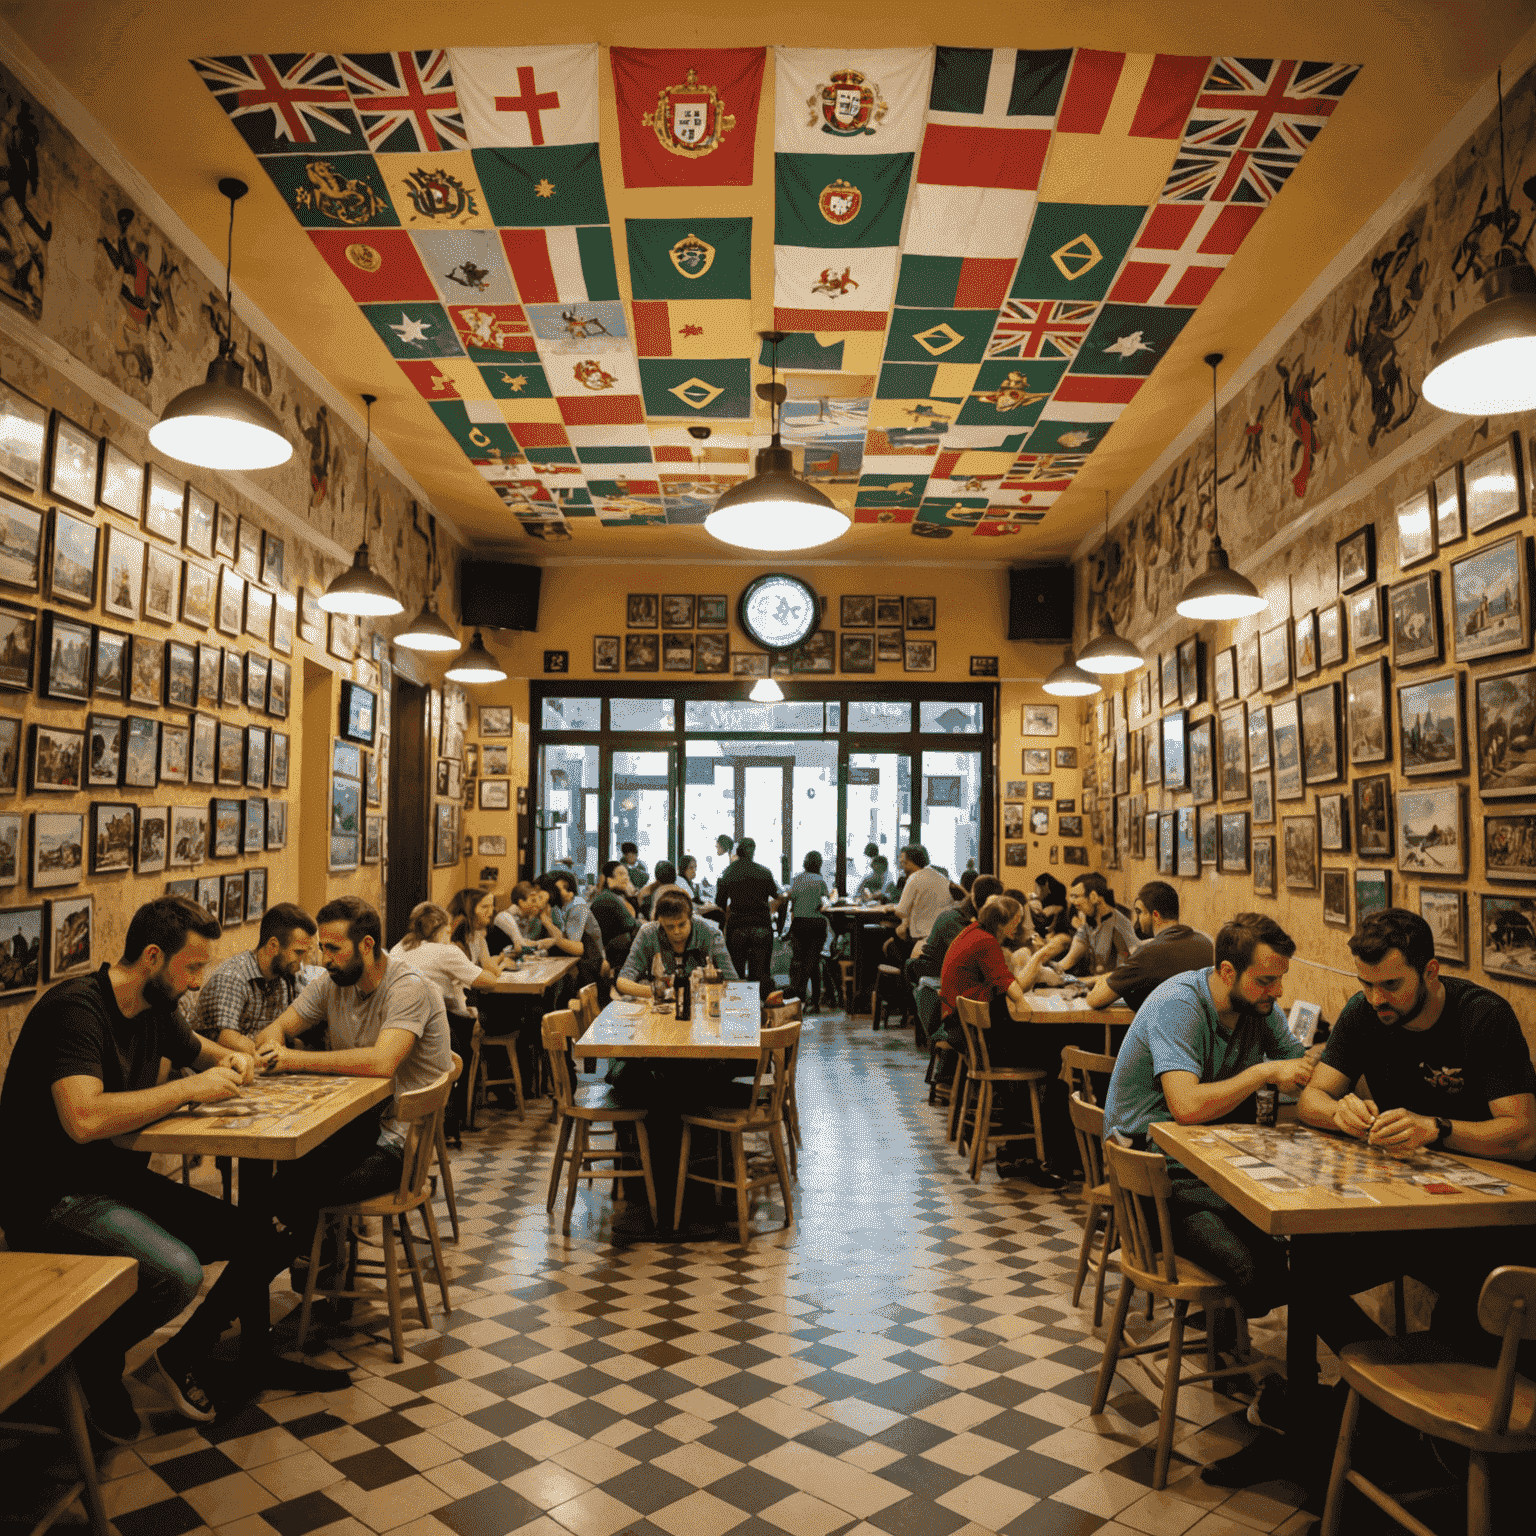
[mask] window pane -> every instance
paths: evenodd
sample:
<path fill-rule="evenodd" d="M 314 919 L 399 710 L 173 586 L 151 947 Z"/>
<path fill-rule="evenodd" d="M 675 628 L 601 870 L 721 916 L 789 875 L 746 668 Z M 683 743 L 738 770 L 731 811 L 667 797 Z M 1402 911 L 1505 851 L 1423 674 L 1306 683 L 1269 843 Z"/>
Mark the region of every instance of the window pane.
<path fill-rule="evenodd" d="M 927 849 L 932 864 L 943 867 L 955 882 L 967 867 L 975 868 L 979 847 L 981 753 L 927 751 L 923 753 L 923 799 L 919 839 Z"/>
<path fill-rule="evenodd" d="M 872 732 L 909 732 L 911 728 L 911 706 L 909 702 L 878 702 L 848 701 L 848 728 L 849 733 Z"/>
<path fill-rule="evenodd" d="M 636 699 L 614 698 L 610 700 L 610 728 L 615 731 L 672 731 L 675 727 L 675 705 L 672 699 Z"/>
<path fill-rule="evenodd" d="M 848 888 L 855 891 L 871 865 L 864 853 L 865 845 L 874 844 L 890 866 L 889 878 L 892 882 L 899 874 L 895 852 L 908 841 L 911 816 L 911 759 L 907 754 L 881 753 L 850 753 L 848 758 L 846 876 Z"/>
<path fill-rule="evenodd" d="M 541 747 L 539 812 L 535 819 L 535 844 L 533 852 L 538 871 L 548 870 L 557 859 L 571 858 L 584 887 L 595 879 L 600 862 L 598 813 L 599 751 L 597 746 L 572 746 L 556 743 Z"/>
<path fill-rule="evenodd" d="M 922 732 L 961 733 L 980 733 L 983 728 L 983 705 L 979 702 L 919 702 L 919 728 Z"/>
<path fill-rule="evenodd" d="M 826 733 L 835 734 L 841 730 L 841 701 L 834 701 L 826 703 Z"/>
<path fill-rule="evenodd" d="M 600 729 L 600 700 L 596 698 L 545 697 L 542 708 L 542 727 L 547 731 L 587 730 L 596 731 Z"/>
<path fill-rule="evenodd" d="M 787 732 L 820 734 L 823 730 L 823 707 L 821 703 L 802 701 L 771 704 L 726 700 L 692 700 L 684 702 L 684 723 L 686 731 L 731 732 Z"/>
<path fill-rule="evenodd" d="M 612 805 L 610 817 L 610 857 L 619 858 L 621 844 L 627 841 L 636 843 L 640 858 L 653 873 L 657 860 L 671 858 L 669 830 L 671 820 L 670 751 L 612 753 Z"/>

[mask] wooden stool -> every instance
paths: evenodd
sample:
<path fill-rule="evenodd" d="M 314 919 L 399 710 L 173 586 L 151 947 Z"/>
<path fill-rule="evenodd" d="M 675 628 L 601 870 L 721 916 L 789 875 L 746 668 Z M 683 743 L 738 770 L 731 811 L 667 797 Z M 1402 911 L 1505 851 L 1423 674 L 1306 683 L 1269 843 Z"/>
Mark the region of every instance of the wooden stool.
<path fill-rule="evenodd" d="M 899 1016 L 900 1023 L 905 1024 L 905 1009 L 900 990 L 902 983 L 901 971 L 894 965 L 882 964 L 878 967 L 876 981 L 871 1000 L 871 1026 L 874 1031 L 888 1025 L 892 1003 L 891 990 L 896 989 L 896 999 L 901 1005 Z"/>
<path fill-rule="evenodd" d="M 957 1123 L 959 1151 L 966 1152 L 966 1123 L 971 1124 L 970 1169 L 973 1182 L 978 1181 L 992 1142 L 1016 1140 L 1018 1134 L 993 1125 L 995 1086 L 1006 1083 L 1028 1085 L 1036 1156 L 1043 1168 L 1046 1159 L 1039 1087 L 1049 1074 L 1037 1068 L 995 1068 L 991 1065 L 986 1036 L 992 1024 L 988 1004 L 962 995 L 956 999 L 957 1012 L 963 1034 L 969 1079 L 962 1092 Z M 972 1109 L 971 1089 L 976 1090 Z"/>
<path fill-rule="evenodd" d="M 1115 1238 L 1115 1227 L 1112 1192 L 1103 1170 L 1103 1109 L 1096 1104 L 1085 1102 L 1081 1092 L 1073 1091 L 1070 1098 L 1069 1107 L 1084 1174 L 1084 1194 L 1089 1204 L 1084 1216 L 1084 1229 L 1072 1294 L 1072 1305 L 1078 1304 L 1086 1278 L 1101 1216 L 1105 1222 L 1102 1244 L 1098 1252 L 1094 1305 L 1094 1328 L 1102 1324 L 1105 1279 Z"/>
<path fill-rule="evenodd" d="M 837 962 L 839 969 L 840 993 L 844 1012 L 852 1017 L 860 1011 L 856 1005 L 855 988 L 855 963 L 849 959 L 842 959 Z"/>
<path fill-rule="evenodd" d="M 954 1072 L 948 1073 L 948 1081 L 942 1080 L 939 1068 L 945 1057 L 956 1055 L 955 1048 L 948 1040 L 934 1040 L 931 1045 L 929 1062 L 924 1082 L 929 1086 L 928 1101 L 930 1105 L 937 1103 L 947 1105 L 951 1103 L 954 1085 Z"/>

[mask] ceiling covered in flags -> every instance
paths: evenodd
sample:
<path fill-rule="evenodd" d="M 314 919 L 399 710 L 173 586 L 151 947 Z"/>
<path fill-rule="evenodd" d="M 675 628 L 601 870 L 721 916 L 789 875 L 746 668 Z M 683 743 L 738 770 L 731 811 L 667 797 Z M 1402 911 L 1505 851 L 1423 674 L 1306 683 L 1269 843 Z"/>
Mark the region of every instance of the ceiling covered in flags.
<path fill-rule="evenodd" d="M 586 41 L 577 22 L 509 39 L 505 8 L 457 7 L 437 30 L 395 6 L 270 6 L 177 28 L 110 28 L 120 47 L 76 49 L 7 0 L 2 8 L 186 221 L 222 252 L 217 175 L 253 181 L 237 232 L 236 279 L 343 393 L 378 392 L 378 432 L 474 541 L 537 557 L 540 544 L 603 557 L 718 551 L 700 525 L 719 492 L 747 475 L 771 425 L 756 391 L 775 359 L 758 332 L 777 329 L 783 436 L 803 474 L 855 517 L 839 556 L 916 557 L 921 539 L 962 558 L 1061 558 L 1189 421 L 1210 383 L 1199 357 L 1214 345 L 1238 362 L 1399 180 L 1428 136 L 1472 91 L 1506 42 L 1446 32 L 1433 89 L 1411 92 L 1444 17 L 1428 6 L 1421 36 L 1384 36 L 1386 0 L 1341 23 L 1327 5 L 1293 5 L 1306 24 L 1243 26 L 1205 5 L 1207 47 L 1151 4 L 1128 3 L 1122 47 L 1102 15 L 1025 25 L 1031 5 L 996 9 L 988 40 L 971 12 L 946 42 L 939 19 L 898 3 L 861 26 L 712 23 L 696 12 L 657 13 L 634 46 Z M 164 80 L 181 124 L 151 147 L 130 105 L 136 49 L 143 81 Z M 160 7 L 102 0 L 122 23 Z"/>

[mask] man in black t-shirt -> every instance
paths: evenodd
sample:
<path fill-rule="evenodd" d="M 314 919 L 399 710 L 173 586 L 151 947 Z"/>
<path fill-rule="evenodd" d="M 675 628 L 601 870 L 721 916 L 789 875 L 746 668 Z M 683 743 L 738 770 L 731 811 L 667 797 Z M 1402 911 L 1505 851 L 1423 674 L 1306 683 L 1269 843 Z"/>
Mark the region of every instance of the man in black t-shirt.
<path fill-rule="evenodd" d="M 763 999 L 773 990 L 771 963 L 773 944 L 773 914 L 782 903 L 775 878 L 766 868 L 754 862 L 756 841 L 750 837 L 741 839 L 735 849 L 735 858 L 718 880 L 716 900 L 725 913 L 724 928 L 727 947 L 738 973 L 748 980 L 757 980 Z"/>

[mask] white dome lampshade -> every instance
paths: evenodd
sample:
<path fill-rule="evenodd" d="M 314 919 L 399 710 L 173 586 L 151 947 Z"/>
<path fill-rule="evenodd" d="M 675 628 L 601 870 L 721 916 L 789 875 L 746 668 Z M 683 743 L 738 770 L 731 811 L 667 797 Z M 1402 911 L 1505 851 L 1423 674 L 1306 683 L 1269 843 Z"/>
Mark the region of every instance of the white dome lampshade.
<path fill-rule="evenodd" d="M 818 547 L 838 538 L 851 527 L 851 520 L 821 492 L 794 475 L 791 451 L 781 447 L 777 430 L 771 446 L 758 451 L 755 475 L 723 493 L 705 520 L 705 528 L 712 536 L 732 546 L 762 551 L 785 552 Z"/>
<path fill-rule="evenodd" d="M 1070 648 L 1064 652 L 1062 663 L 1049 674 L 1043 684 L 1044 691 L 1054 696 L 1077 697 L 1087 696 L 1101 691 L 1102 685 L 1096 676 L 1077 665 Z"/>
<path fill-rule="evenodd" d="M 1145 665 L 1145 658 L 1132 642 L 1117 635 L 1112 621 L 1108 621 L 1103 633 L 1087 645 L 1077 658 L 1078 667 L 1094 674 L 1117 675 L 1134 671 Z"/>
<path fill-rule="evenodd" d="M 445 653 L 459 649 L 459 638 L 448 624 L 439 616 L 430 597 L 418 616 L 400 633 L 394 637 L 395 643 L 416 651 Z"/>
<path fill-rule="evenodd" d="M 1466 415 L 1500 415 L 1536 408 L 1536 272 L 1524 261 L 1497 266 L 1480 284 L 1481 306 L 1461 320 L 1433 351 L 1434 365 L 1423 381 L 1422 392 L 1427 401 L 1443 410 Z"/>
<path fill-rule="evenodd" d="M 504 681 L 508 675 L 485 647 L 481 631 L 476 628 L 471 642 L 446 670 L 445 675 L 448 679 L 463 683 L 480 684 Z"/>
<path fill-rule="evenodd" d="M 775 703 L 783 701 L 784 695 L 781 687 L 775 680 L 770 677 L 761 679 L 754 685 L 748 697 L 755 702 Z"/>

